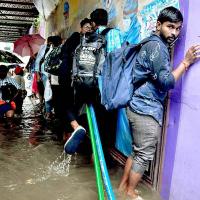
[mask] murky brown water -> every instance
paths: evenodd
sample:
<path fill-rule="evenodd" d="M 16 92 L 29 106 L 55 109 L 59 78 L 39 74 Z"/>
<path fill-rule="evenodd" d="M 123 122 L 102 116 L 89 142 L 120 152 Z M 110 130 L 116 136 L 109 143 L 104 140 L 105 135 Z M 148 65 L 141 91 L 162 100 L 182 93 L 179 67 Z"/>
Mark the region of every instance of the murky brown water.
<path fill-rule="evenodd" d="M 40 116 L 35 110 L 38 106 L 34 106 L 27 99 L 24 106 L 24 115 L 22 119 L 17 119 L 16 122 L 17 126 L 11 129 L 7 129 L 0 125 L 0 200 L 80 200 L 94 200 L 98 199 L 95 178 L 95 174 L 93 166 L 85 156 L 77 155 L 70 156 L 63 154 L 63 144 L 57 140 L 55 135 L 49 129 Z M 116 194 L 116 199 L 123 200 L 127 199 L 123 196 L 120 197 L 116 192 L 116 190 L 122 172 L 122 168 L 118 166 L 109 171 L 114 190 Z M 141 192 L 141 196 L 146 200 L 158 200 L 159 196 L 142 184 L 138 188 Z"/>

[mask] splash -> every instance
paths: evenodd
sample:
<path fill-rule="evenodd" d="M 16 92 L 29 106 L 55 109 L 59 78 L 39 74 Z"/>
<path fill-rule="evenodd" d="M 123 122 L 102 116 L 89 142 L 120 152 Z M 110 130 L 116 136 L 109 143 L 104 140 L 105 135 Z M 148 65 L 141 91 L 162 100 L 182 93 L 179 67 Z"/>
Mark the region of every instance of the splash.
<path fill-rule="evenodd" d="M 34 174 L 36 178 L 33 178 L 26 181 L 26 184 L 36 184 L 36 183 L 45 181 L 51 178 L 57 179 L 56 178 L 57 176 L 61 176 L 66 177 L 69 175 L 70 171 L 70 165 L 72 157 L 71 155 L 66 154 L 66 156 L 64 152 L 61 155 L 56 158 L 56 160 L 51 163 L 47 168 L 48 169 L 39 169 L 41 170 L 40 173 Z"/>

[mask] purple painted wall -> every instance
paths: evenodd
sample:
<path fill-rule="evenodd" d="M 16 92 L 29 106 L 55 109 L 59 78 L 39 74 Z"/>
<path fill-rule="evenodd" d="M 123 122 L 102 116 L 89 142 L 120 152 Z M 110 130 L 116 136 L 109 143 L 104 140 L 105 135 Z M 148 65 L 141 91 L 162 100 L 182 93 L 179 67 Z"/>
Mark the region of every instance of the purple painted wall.
<path fill-rule="evenodd" d="M 196 63 L 198 64 L 193 65 L 191 70 L 188 71 L 184 78 L 182 86 L 181 109 L 181 116 L 179 124 L 177 143 L 175 159 L 171 186 L 170 199 L 177 200 L 192 200 L 190 199 L 199 200 L 200 198 L 200 172 L 199 174 L 200 166 L 200 150 L 199 146 L 200 142 L 200 86 L 200 62 Z M 199 28 L 200 13 L 198 8 L 200 7 L 200 0 L 194 0 L 189 2 L 188 11 L 188 21 L 187 25 L 185 49 L 186 50 L 192 45 L 196 44 L 200 44 L 200 26 Z"/>
<path fill-rule="evenodd" d="M 168 200 L 192 200 L 190 199 L 199 200 L 200 198 L 200 172 L 198 175 L 198 171 L 200 168 L 200 147 L 199 149 L 200 136 L 199 132 L 200 128 L 200 76 L 200 62 L 192 66 L 192 67 L 179 82 L 172 94 L 170 100 L 170 110 L 167 131 L 167 141 L 165 151 L 165 155 L 162 178 L 161 195 L 163 199 Z M 197 22 L 200 17 L 200 13 L 198 8 L 200 4 L 199 0 L 188 1 L 180 0 L 181 8 L 185 21 L 183 34 L 175 52 L 175 61 L 174 59 L 175 66 L 181 61 L 185 53 L 189 47 L 195 44 L 200 44 L 200 29 Z"/>

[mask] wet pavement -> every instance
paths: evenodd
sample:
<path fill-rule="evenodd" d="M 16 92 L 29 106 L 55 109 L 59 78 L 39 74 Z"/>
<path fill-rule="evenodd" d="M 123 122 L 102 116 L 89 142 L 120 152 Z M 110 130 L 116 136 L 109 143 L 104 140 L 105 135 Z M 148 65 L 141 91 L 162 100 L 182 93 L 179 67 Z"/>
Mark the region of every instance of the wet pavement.
<path fill-rule="evenodd" d="M 89 157 L 85 155 L 79 155 L 77 154 L 72 156 L 63 154 L 63 142 L 59 140 L 58 135 L 55 131 L 55 127 L 51 127 L 51 123 L 46 123 L 42 116 L 38 111 L 38 106 L 35 102 L 31 103 L 30 99 L 26 99 L 24 105 L 22 118 L 15 119 L 16 126 L 12 128 L 4 127 L 4 123 L 0 123 L 0 200 L 80 200 L 98 200 L 94 169 Z M 123 171 L 122 167 L 117 166 L 109 170 L 109 171 L 114 190 L 116 194 L 116 199 L 122 200 L 126 200 L 126 197 L 118 195 L 116 189 Z M 140 184 L 138 188 L 144 200 L 158 200 L 160 199 L 157 193 L 153 191 L 143 184 Z"/>

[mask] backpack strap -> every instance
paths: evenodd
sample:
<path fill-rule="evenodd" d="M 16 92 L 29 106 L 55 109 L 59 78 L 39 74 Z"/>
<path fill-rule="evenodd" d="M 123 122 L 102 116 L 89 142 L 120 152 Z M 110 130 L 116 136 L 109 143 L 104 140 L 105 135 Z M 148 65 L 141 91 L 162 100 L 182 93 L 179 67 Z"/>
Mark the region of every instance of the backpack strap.
<path fill-rule="evenodd" d="M 99 56 L 95 66 L 94 65 L 93 75 L 94 80 L 96 75 L 98 65 L 99 63 L 100 58 Z M 108 28 L 106 28 L 100 33 L 99 34 L 105 37 L 108 32 L 114 28 L 106 27 Z M 106 45 L 105 44 L 105 46 L 106 46 Z M 105 47 L 104 46 L 104 48 L 105 48 Z"/>
<path fill-rule="evenodd" d="M 142 46 L 143 45 L 148 42 L 153 41 L 159 41 L 159 38 L 157 36 L 151 35 L 153 36 L 150 36 L 142 40 L 138 45 Z"/>
<path fill-rule="evenodd" d="M 39 72 L 41 72 L 41 66 L 43 63 L 45 59 L 45 57 L 50 48 L 51 47 L 47 45 L 45 50 L 44 54 L 40 60 L 39 67 Z"/>
<path fill-rule="evenodd" d="M 150 36 L 144 39 L 140 42 L 139 43 L 134 45 L 138 52 L 139 52 L 143 45 L 151 41 L 159 41 L 159 39 L 155 36 Z M 124 58 L 123 59 L 125 63 L 128 57 L 129 59 L 129 57 L 132 52 L 131 52 L 125 56 L 124 54 Z M 124 45 L 127 46 L 132 45 L 128 43 L 130 42 L 125 42 Z"/>
<path fill-rule="evenodd" d="M 109 31 L 113 29 L 114 28 L 108 28 L 110 27 L 106 28 L 99 34 L 105 36 Z"/>

